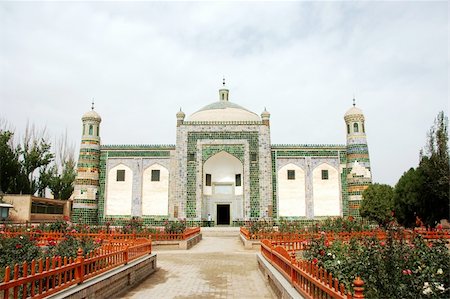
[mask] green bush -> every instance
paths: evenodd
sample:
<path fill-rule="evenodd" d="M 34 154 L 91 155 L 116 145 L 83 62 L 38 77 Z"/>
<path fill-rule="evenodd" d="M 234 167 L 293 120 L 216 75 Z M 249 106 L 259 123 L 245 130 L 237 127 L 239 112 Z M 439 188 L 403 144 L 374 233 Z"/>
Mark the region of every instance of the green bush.
<path fill-rule="evenodd" d="M 12 269 L 16 263 L 21 267 L 22 263 L 26 261 L 30 264 L 33 259 L 38 259 L 41 254 L 40 250 L 35 241 L 26 235 L 22 235 L 14 237 L 8 238 L 2 234 L 0 237 L 0 277 L 3 281 L 4 271 L 5 267 L 10 266 Z"/>
<path fill-rule="evenodd" d="M 439 240 L 433 243 L 427 243 L 419 236 L 409 243 L 402 239 L 402 233 L 398 235 L 396 231 L 390 230 L 387 238 L 384 242 L 374 238 L 351 239 L 349 243 L 338 241 L 331 243 L 326 240 L 325 235 L 321 239 L 311 240 L 311 248 L 304 253 L 304 258 L 316 263 L 330 272 L 349 289 L 356 276 L 360 276 L 365 283 L 365 298 L 448 298 L 450 294 L 449 287 L 450 254 L 444 240 Z"/>
<path fill-rule="evenodd" d="M 187 225 L 185 220 L 179 220 L 177 221 L 166 221 L 164 224 L 164 232 L 169 233 L 183 233 L 186 229 Z"/>

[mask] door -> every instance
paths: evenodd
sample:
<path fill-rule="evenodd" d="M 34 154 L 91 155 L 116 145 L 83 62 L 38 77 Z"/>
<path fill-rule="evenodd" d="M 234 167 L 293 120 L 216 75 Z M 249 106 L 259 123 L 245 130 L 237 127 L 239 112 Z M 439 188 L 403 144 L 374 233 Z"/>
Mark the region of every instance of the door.
<path fill-rule="evenodd" d="M 217 225 L 230 225 L 230 205 L 228 204 L 218 204 L 217 207 Z"/>

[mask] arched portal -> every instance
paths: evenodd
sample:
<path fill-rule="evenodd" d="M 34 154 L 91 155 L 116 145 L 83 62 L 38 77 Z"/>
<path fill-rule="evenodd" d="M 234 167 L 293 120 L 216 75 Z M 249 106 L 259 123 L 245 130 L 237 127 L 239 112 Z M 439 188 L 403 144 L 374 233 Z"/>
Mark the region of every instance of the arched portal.
<path fill-rule="evenodd" d="M 203 165 L 203 170 L 202 191 L 203 189 L 202 217 L 207 219 L 209 213 L 217 225 L 230 225 L 233 220 L 243 218 L 243 187 L 246 182 L 244 182 L 243 165 L 241 161 L 229 153 L 222 151 L 209 158 Z"/>

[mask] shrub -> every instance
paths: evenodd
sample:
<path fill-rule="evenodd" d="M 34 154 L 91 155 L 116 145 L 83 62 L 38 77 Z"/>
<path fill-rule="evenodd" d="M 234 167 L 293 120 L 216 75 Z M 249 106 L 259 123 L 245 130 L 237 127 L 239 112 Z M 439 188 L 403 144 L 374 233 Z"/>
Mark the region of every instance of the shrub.
<path fill-rule="evenodd" d="M 20 265 L 25 261 L 30 262 L 34 259 L 38 259 L 40 256 L 40 250 L 35 241 L 26 235 L 22 235 L 14 237 L 8 238 L 1 235 L 0 238 L 0 276 L 3 281 L 4 270 L 6 266 L 13 267 L 16 263 Z"/>
<path fill-rule="evenodd" d="M 187 225 L 185 220 L 179 220 L 177 221 L 166 221 L 164 225 L 164 232 L 169 233 L 183 233 L 186 229 Z"/>
<path fill-rule="evenodd" d="M 329 271 L 350 290 L 351 283 L 356 276 L 360 276 L 365 282 L 365 298 L 448 298 L 450 294 L 448 277 L 450 268 L 450 254 L 445 241 L 439 240 L 433 243 L 426 243 L 419 235 L 411 242 L 407 242 L 402 238 L 403 234 L 399 234 L 395 231 L 389 230 L 387 239 L 383 241 L 373 238 L 351 239 L 349 243 L 338 241 L 331 243 L 327 241 L 324 234 L 320 239 L 312 240 L 310 249 L 304 253 L 304 257 Z"/>

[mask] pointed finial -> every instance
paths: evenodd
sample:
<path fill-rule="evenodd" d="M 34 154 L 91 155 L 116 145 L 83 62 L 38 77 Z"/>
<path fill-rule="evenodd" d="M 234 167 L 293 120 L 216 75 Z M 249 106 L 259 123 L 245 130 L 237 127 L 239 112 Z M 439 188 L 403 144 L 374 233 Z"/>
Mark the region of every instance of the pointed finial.
<path fill-rule="evenodd" d="M 225 88 L 225 78 L 223 76 L 223 85 Z"/>
<path fill-rule="evenodd" d="M 354 96 L 353 98 L 353 105 L 355 108 L 356 105 L 356 101 Z"/>
<path fill-rule="evenodd" d="M 92 103 L 91 110 L 94 110 L 94 99 L 92 99 Z"/>

